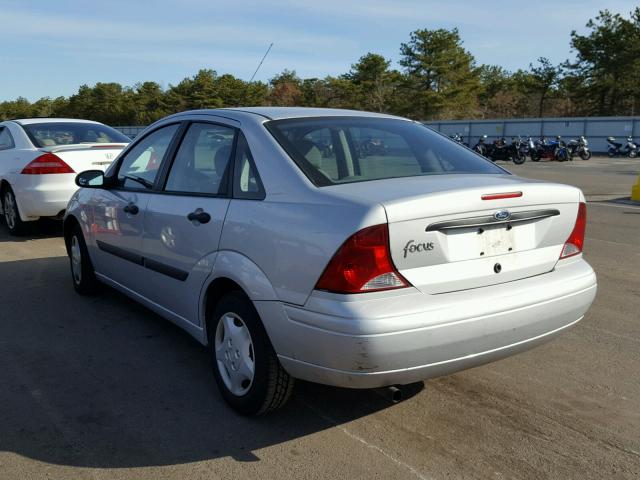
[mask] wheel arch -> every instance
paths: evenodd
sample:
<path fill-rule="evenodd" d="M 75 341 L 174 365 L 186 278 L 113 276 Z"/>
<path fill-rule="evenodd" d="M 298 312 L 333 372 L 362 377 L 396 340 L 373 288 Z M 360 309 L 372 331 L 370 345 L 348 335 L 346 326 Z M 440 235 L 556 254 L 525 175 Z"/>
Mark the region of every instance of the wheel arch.
<path fill-rule="evenodd" d="M 68 256 L 70 251 L 70 237 L 72 230 L 75 225 L 80 226 L 78 219 L 73 215 L 67 215 L 63 222 L 63 236 L 66 249 Z"/>
<path fill-rule="evenodd" d="M 207 321 L 209 313 L 224 295 L 233 291 L 241 291 L 250 301 L 269 301 L 278 300 L 275 290 L 263 271 L 249 258 L 237 252 L 229 251 L 222 251 L 217 254 L 214 268 L 212 273 L 203 286 L 201 293 L 200 310 L 203 329 L 203 341 L 208 343 Z M 268 332 L 264 319 L 262 319 L 263 324 Z"/>
<path fill-rule="evenodd" d="M 4 198 L 4 194 L 7 189 L 11 189 L 11 186 L 9 182 L 5 179 L 1 179 L 0 182 L 0 203 L 3 207 Z"/>

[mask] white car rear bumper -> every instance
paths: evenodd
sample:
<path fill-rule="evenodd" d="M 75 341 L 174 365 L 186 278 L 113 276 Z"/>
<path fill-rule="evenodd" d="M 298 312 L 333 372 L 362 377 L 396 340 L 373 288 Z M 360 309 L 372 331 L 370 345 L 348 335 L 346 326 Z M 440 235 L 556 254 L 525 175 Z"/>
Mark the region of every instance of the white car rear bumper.
<path fill-rule="evenodd" d="M 55 217 L 65 210 L 72 195 L 78 188 L 75 184 L 76 173 L 72 174 L 38 175 L 21 175 L 12 186 L 19 208 L 21 219 L 25 221 L 32 221 L 42 217 Z"/>
<path fill-rule="evenodd" d="M 303 308 L 276 302 L 255 302 L 284 368 L 294 377 L 325 384 L 356 388 L 369 388 L 410 383 L 487 363 L 531 348 L 551 339 L 580 320 L 594 300 L 597 287 L 595 273 L 580 256 L 560 262 L 554 271 L 543 275 L 487 287 L 436 295 L 427 295 L 414 291 L 405 295 L 371 299 L 370 294 L 358 296 L 344 296 L 315 292 Z"/>

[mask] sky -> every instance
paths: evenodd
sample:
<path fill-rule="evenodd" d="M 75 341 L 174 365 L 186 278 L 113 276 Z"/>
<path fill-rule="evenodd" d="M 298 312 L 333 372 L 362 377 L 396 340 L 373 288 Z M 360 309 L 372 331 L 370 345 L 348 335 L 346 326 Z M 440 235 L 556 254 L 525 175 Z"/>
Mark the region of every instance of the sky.
<path fill-rule="evenodd" d="M 70 96 L 83 84 L 93 85 L 97 82 L 116 82 L 130 86 L 143 81 L 156 81 L 166 88 L 206 67 L 249 80 L 270 43 L 275 43 L 255 79 L 265 81 L 285 69 L 295 70 L 301 78 L 343 74 L 366 52 L 381 53 L 397 66 L 400 44 L 409 40 L 409 32 L 422 28 L 458 28 L 465 45 L 479 63 L 500 65 L 509 70 L 525 68 L 542 55 L 557 63 L 571 57 L 570 30 L 585 32 L 585 23 L 604 8 L 627 15 L 640 2 L 621 0 L 529 0 L 525 1 L 377 0 L 125 0 L 0 0 L 0 101 L 23 96 L 32 101 L 42 97 Z"/>

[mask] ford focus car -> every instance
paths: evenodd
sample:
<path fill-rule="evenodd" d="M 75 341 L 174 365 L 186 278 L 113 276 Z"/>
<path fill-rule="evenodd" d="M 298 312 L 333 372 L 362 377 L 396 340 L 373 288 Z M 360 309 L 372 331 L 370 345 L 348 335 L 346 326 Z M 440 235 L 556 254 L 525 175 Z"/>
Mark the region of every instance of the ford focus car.
<path fill-rule="evenodd" d="M 61 218 L 71 196 L 77 189 L 74 181 L 77 173 L 91 169 L 103 169 L 110 165 L 122 149 L 130 142 L 129 138 L 112 128 L 97 122 L 72 119 L 34 118 L 0 122 L 0 205 L 8 231 L 14 235 L 23 234 L 28 223 L 43 217 Z"/>
<path fill-rule="evenodd" d="M 172 115 L 148 127 L 106 171 L 85 171 L 76 178 L 80 188 L 70 201 L 63 226 L 74 287 L 81 294 L 94 293 L 101 283 L 114 287 L 186 330 L 209 349 L 213 374 L 225 401 L 242 414 L 262 414 L 284 404 L 296 379 L 356 389 L 408 384 L 486 363 L 526 350 L 552 338 L 583 319 L 596 294 L 596 276 L 582 256 L 586 221 L 585 197 L 578 188 L 520 178 L 417 122 L 391 116 L 343 110 L 264 107 L 194 111 Z"/>

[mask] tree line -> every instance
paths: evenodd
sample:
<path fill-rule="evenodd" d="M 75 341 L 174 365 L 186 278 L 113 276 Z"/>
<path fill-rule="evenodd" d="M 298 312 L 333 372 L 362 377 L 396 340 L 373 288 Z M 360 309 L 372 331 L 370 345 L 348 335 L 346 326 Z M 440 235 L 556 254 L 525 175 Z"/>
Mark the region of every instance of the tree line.
<path fill-rule="evenodd" d="M 543 56 L 525 68 L 512 72 L 495 65 L 478 65 L 474 57 L 465 47 L 457 29 L 420 29 L 411 33 L 407 42 L 400 45 L 399 68 L 392 68 L 391 61 L 376 53 L 366 53 L 343 75 L 320 78 L 300 78 L 295 71 L 285 70 L 267 82 L 248 82 L 229 74 L 219 75 L 215 70 L 203 69 L 196 74 L 166 88 L 153 81 L 146 81 L 130 87 L 114 83 L 98 83 L 93 86 L 83 85 L 70 97 L 42 98 L 32 103 L 23 97 L 0 103 L 0 119 L 27 117 L 64 117 L 92 119 L 112 125 L 145 125 L 174 112 L 192 109 L 256 105 L 295 106 L 347 108 L 392 113 L 420 120 L 530 117 L 636 115 L 640 114 L 640 6 L 626 16 L 603 10 L 586 24 L 587 34 L 571 33 L 570 44 L 575 57 L 556 65 Z"/>

